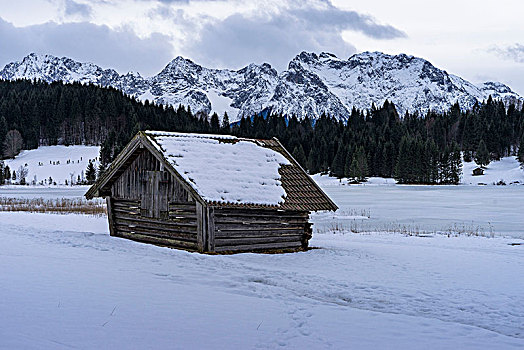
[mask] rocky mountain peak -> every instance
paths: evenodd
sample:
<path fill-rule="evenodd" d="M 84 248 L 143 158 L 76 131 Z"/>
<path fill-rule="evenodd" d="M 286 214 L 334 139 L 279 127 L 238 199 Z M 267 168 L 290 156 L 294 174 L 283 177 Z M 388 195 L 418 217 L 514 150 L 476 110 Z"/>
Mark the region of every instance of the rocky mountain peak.
<path fill-rule="evenodd" d="M 328 52 L 315 53 L 303 51 L 290 61 L 287 70 L 279 73 L 268 63 L 248 65 L 238 70 L 206 68 L 186 58 L 179 56 L 170 61 L 161 72 L 151 77 L 142 77 L 137 71 L 121 75 L 112 69 L 104 69 L 92 63 L 81 63 L 66 57 L 59 58 L 51 55 L 29 54 L 20 61 L 7 64 L 0 72 L 0 79 L 39 79 L 49 82 L 60 80 L 66 82 L 76 81 L 114 87 L 140 99 L 166 104 L 190 106 L 192 111 L 208 113 L 217 112 L 220 116 L 226 111 L 232 121 L 268 109 L 290 115 L 317 117 L 324 113 L 345 120 L 352 108 L 369 109 L 372 103 L 381 106 L 386 99 L 394 103 L 401 116 L 406 110 L 424 113 L 429 110 L 445 111 L 457 101 L 463 109 L 471 108 L 476 101 L 484 100 L 490 95 L 507 103 L 522 103 L 523 99 L 506 85 L 498 82 L 487 82 L 478 86 L 438 68 L 425 59 L 403 54 L 391 55 L 380 52 L 364 52 L 353 55 L 346 60 Z"/>

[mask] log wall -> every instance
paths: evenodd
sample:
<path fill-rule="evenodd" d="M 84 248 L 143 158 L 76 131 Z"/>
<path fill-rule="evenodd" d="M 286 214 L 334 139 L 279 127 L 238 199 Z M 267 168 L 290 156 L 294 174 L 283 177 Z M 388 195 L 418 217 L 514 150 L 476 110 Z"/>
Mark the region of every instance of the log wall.
<path fill-rule="evenodd" d="M 213 222 L 210 232 L 213 237 L 210 251 L 221 252 L 231 252 L 265 250 L 292 250 L 306 248 L 310 236 L 311 226 L 308 222 L 308 212 L 283 211 L 274 210 L 211 208 L 208 221 Z"/>
<path fill-rule="evenodd" d="M 112 217 L 110 221 L 113 225 L 112 235 L 116 236 L 151 243 L 190 250 L 199 250 L 197 242 L 197 227 L 196 206 L 192 203 L 181 204 L 177 203 L 169 203 L 169 219 L 160 219 L 147 217 L 143 217 L 140 210 L 141 206 L 140 201 L 136 200 L 131 200 L 117 199 L 113 198 L 111 201 L 111 213 Z"/>
<path fill-rule="evenodd" d="M 162 198 L 166 198 L 165 207 L 168 201 L 172 201 L 185 202 L 192 201 L 191 196 L 183 187 L 178 180 L 165 170 L 162 164 L 148 151 L 142 151 L 138 157 L 131 163 L 112 185 L 112 198 L 140 200 L 145 209 L 153 207 L 151 203 L 152 194 L 157 195 L 158 201 Z"/>
<path fill-rule="evenodd" d="M 108 206 L 108 212 L 111 235 L 151 243 L 190 250 L 203 250 L 203 245 L 199 241 L 198 237 L 202 237 L 202 232 L 198 233 L 196 202 L 175 177 L 163 169 L 163 165 L 148 151 L 143 151 L 125 170 L 113 184 L 111 190 L 112 194 Z"/>

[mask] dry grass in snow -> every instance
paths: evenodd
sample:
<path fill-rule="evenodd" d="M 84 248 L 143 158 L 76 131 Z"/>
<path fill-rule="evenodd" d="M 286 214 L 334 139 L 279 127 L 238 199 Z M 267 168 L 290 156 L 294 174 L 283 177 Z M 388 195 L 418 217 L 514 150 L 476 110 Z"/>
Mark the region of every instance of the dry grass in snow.
<path fill-rule="evenodd" d="M 54 199 L 32 198 L 16 198 L 0 197 L 0 211 L 18 211 L 61 214 L 68 214 L 72 213 L 99 216 L 108 214 L 107 212 L 105 203 L 99 200 L 87 200 L 80 198 L 69 199 L 67 198 Z"/>

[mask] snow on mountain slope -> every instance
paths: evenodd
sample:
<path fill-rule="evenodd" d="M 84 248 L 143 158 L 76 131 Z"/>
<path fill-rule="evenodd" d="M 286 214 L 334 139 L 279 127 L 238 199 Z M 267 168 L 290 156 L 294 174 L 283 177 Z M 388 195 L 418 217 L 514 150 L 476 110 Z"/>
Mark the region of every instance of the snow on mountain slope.
<path fill-rule="evenodd" d="M 502 99 L 506 105 L 513 103 L 521 108 L 524 102 L 524 99 L 519 95 L 513 91 L 506 85 L 499 82 L 486 82 L 478 87 L 484 92 L 485 95 L 491 96 L 496 99 Z"/>
<path fill-rule="evenodd" d="M 457 101 L 464 109 L 472 107 L 475 102 L 484 100 L 490 95 L 507 103 L 522 103 L 524 99 L 502 83 L 488 82 L 478 87 L 463 79 L 435 67 L 427 60 L 403 54 L 393 56 L 378 52 L 365 52 L 356 54 L 345 60 L 324 52 L 320 54 L 302 52 L 289 63 L 287 70 L 279 73 L 268 64 L 251 64 L 239 70 L 221 69 L 211 69 L 201 66 L 190 60 L 179 56 L 172 60 L 160 73 L 152 77 L 143 77 L 134 71 L 121 76 L 114 69 L 105 69 L 90 63 L 80 63 L 66 57 L 59 58 L 54 56 L 30 54 L 18 62 L 9 63 L 0 72 L 0 78 L 10 80 L 23 78 L 43 80 L 49 82 L 59 80 L 70 82 L 76 81 L 114 87 L 138 98 L 164 104 L 189 106 L 193 112 L 218 113 L 222 116 L 227 110 L 231 121 L 239 120 L 242 116 L 250 116 L 267 108 L 290 115 L 319 117 L 323 112 L 344 120 L 352 108 L 367 109 L 374 103 L 379 106 L 387 99 L 395 104 L 400 114 L 408 110 L 424 113 L 430 110 L 445 111 Z"/>
<path fill-rule="evenodd" d="M 81 63 L 65 57 L 60 58 L 50 55 L 39 55 L 31 53 L 21 61 L 7 64 L 0 73 L 0 77 L 7 80 L 22 79 L 39 79 L 48 82 L 60 80 L 66 82 L 71 82 L 76 81 L 86 83 L 92 82 L 104 86 L 116 84 L 122 77 L 114 70 L 110 69 L 105 70 L 98 66 L 91 63 Z"/>
<path fill-rule="evenodd" d="M 360 109 L 367 109 L 373 102 L 380 104 L 387 99 L 394 102 L 398 110 L 402 114 L 407 110 L 424 112 L 428 110 L 443 111 L 447 110 L 453 103 L 458 101 L 463 108 L 471 108 L 477 100 L 482 100 L 485 96 L 478 88 L 458 77 L 451 76 L 446 72 L 435 67 L 426 60 L 402 54 L 395 56 L 388 55 L 378 52 L 366 52 L 351 56 L 347 61 L 339 59 L 331 54 L 323 53 L 319 55 L 304 52 L 293 60 L 315 74 L 335 93 L 347 108 L 356 107 Z"/>
<path fill-rule="evenodd" d="M 524 184 L 524 170 L 515 156 L 501 158 L 501 161 L 493 161 L 484 169 L 484 175 L 476 176 L 472 175 L 473 170 L 479 166 L 474 161 L 468 162 L 464 162 L 463 165 L 462 183 L 465 184 L 474 184 L 472 185 L 483 184 L 490 185 L 502 182 L 506 184 Z"/>
<path fill-rule="evenodd" d="M 100 148 L 99 146 L 62 146 L 42 146 L 36 149 L 23 151 L 14 159 L 4 160 L 5 164 L 9 166 L 12 171 L 17 171 L 20 166 L 26 166 L 28 170 L 27 182 L 31 183 L 35 180 L 36 185 L 45 180 L 47 185 L 49 177 L 58 184 L 65 184 L 66 180 L 70 184 L 71 178 L 76 182 L 78 177 L 83 178 L 90 159 L 94 162 L 96 169 L 99 164 L 98 159 Z"/>

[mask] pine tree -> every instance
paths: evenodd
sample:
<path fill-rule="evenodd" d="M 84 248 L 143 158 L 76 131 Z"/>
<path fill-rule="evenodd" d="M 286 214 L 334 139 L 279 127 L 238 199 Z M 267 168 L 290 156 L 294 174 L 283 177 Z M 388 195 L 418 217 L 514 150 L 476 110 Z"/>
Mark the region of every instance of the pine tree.
<path fill-rule="evenodd" d="M 5 166 L 3 161 L 1 159 L 0 161 L 0 186 L 4 184 L 5 182 L 4 174 Z"/>
<path fill-rule="evenodd" d="M 97 174 L 96 178 L 101 178 L 106 170 L 107 166 L 107 164 L 100 162 L 99 166 L 97 170 Z"/>
<path fill-rule="evenodd" d="M 96 178 L 96 170 L 94 165 L 90 159 L 85 173 L 86 179 L 88 184 L 92 184 L 95 182 Z"/>
<path fill-rule="evenodd" d="M 524 166 L 524 131 L 523 133 L 520 140 L 518 155 L 518 158 L 522 166 Z"/>
<path fill-rule="evenodd" d="M 473 159 L 473 152 L 469 150 L 465 150 L 463 153 L 464 161 L 467 162 L 471 162 Z"/>
<path fill-rule="evenodd" d="M 350 168 L 350 172 L 349 176 L 355 180 L 359 182 L 365 181 L 365 179 L 368 174 L 368 165 L 366 155 L 363 147 L 361 145 L 355 153 L 352 160 Z"/>
<path fill-rule="evenodd" d="M 303 167 L 305 167 L 307 162 L 304 150 L 301 144 L 298 144 L 293 150 L 292 155 L 297 162 Z"/>
<path fill-rule="evenodd" d="M 462 168 L 461 153 L 460 148 L 457 143 L 453 142 L 452 147 L 451 145 L 450 164 L 449 178 L 448 180 L 449 184 L 459 184 L 462 172 Z"/>
<path fill-rule="evenodd" d="M 350 177 L 351 164 L 353 157 L 353 153 L 350 147 L 347 148 L 344 167 L 344 177 Z"/>
<path fill-rule="evenodd" d="M 475 161 L 479 166 L 484 167 L 488 165 L 490 161 L 490 156 L 486 145 L 484 141 L 485 140 L 481 140 L 477 149 L 475 156 Z"/>
<path fill-rule="evenodd" d="M 383 151 L 383 172 L 380 176 L 389 177 L 393 177 L 396 161 L 396 151 L 394 146 L 392 142 L 390 141 L 389 141 L 385 143 Z"/>
<path fill-rule="evenodd" d="M 395 168 L 394 175 L 395 179 L 400 183 L 409 183 L 411 177 L 410 174 L 410 161 L 409 150 L 411 146 L 410 140 L 407 136 L 403 136 L 400 142 L 399 151 Z"/>
<path fill-rule="evenodd" d="M 425 152 L 424 157 L 426 166 L 425 171 L 425 183 L 430 184 L 437 184 L 439 179 L 439 153 L 438 148 L 436 144 L 433 139 L 427 139 L 425 146 Z"/>
<path fill-rule="evenodd" d="M 11 174 L 10 167 L 7 165 L 5 165 L 4 172 L 4 182 L 9 181 L 11 178 Z"/>
<path fill-rule="evenodd" d="M 319 161 L 319 156 L 318 147 L 312 147 L 308 155 L 307 162 L 307 169 L 309 170 L 310 174 L 315 174 L 319 172 L 320 172 Z"/>
<path fill-rule="evenodd" d="M 217 113 L 216 112 L 211 116 L 210 125 L 211 129 L 211 133 L 215 134 L 219 133 L 220 129 L 219 120 Z"/>
<path fill-rule="evenodd" d="M 330 169 L 330 175 L 335 177 L 340 178 L 344 177 L 344 171 L 346 160 L 346 153 L 347 153 L 342 144 L 340 144 L 332 163 L 332 165 Z"/>
<path fill-rule="evenodd" d="M 230 132 L 230 123 L 229 118 L 227 112 L 224 112 L 223 119 L 222 118 L 222 123 L 221 127 L 222 133 L 227 134 L 231 133 Z"/>

